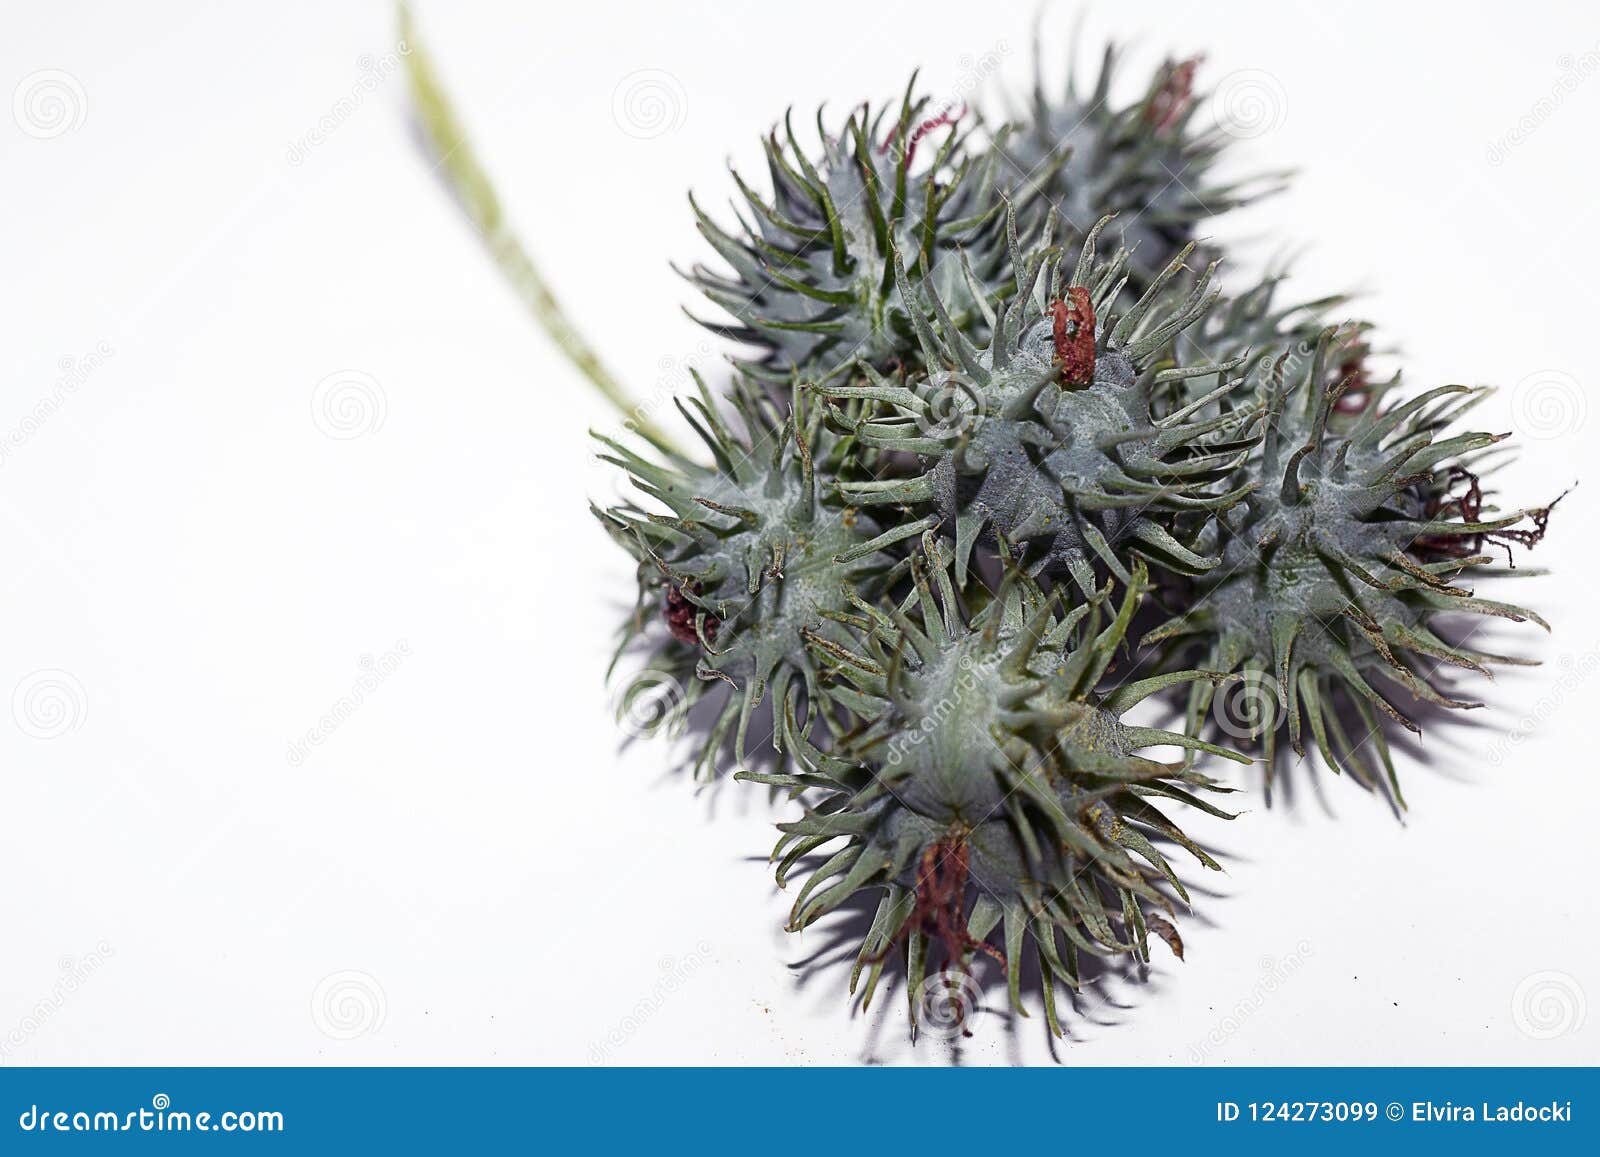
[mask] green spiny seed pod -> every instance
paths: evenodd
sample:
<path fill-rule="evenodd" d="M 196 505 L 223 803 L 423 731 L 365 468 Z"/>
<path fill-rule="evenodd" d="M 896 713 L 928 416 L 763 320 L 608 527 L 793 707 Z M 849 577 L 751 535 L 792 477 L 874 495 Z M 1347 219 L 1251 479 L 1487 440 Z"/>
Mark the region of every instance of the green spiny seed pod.
<path fill-rule="evenodd" d="M 695 204 L 700 231 L 731 270 L 731 275 L 696 264 L 685 276 L 738 323 L 703 323 L 722 335 L 765 349 L 765 357 L 747 368 L 778 381 L 797 371 L 810 378 L 823 378 L 859 359 L 884 369 L 918 352 L 891 260 L 895 252 L 906 254 L 911 276 L 931 278 L 954 316 L 970 327 L 982 318 L 978 306 L 1009 284 L 1000 194 L 1005 171 L 997 155 L 968 156 L 958 114 L 935 110 L 909 86 L 895 118 L 864 105 L 851 114 L 838 135 L 830 134 L 817 113 L 823 155 L 814 163 L 786 117 L 782 142 L 775 130 L 764 143 L 772 191 L 769 201 L 734 174 L 747 209 L 734 232 L 725 231 Z M 924 138 L 947 128 L 938 144 Z"/>
<path fill-rule="evenodd" d="M 836 637 L 843 629 L 830 618 L 849 607 L 847 592 L 877 592 L 891 564 L 870 542 L 872 522 L 836 501 L 834 481 L 849 470 L 850 442 L 823 427 L 818 409 L 797 391 L 782 413 L 759 386 L 737 377 L 731 400 L 742 434 L 731 430 L 697 376 L 698 397 L 678 406 L 713 456 L 711 467 L 674 457 L 658 464 L 607 438 L 600 439 L 610 450 L 602 458 L 626 471 L 633 485 L 665 510 L 649 510 L 629 502 L 595 514 L 639 563 L 639 600 L 623 636 L 623 648 L 644 633 L 658 642 L 646 678 L 669 677 L 685 688 L 685 709 L 718 683 L 732 689 L 699 756 L 698 770 L 706 772 L 733 730 L 736 758 L 743 762 L 752 713 L 770 692 L 774 705 L 775 745 L 780 752 L 792 749 L 793 696 L 804 690 L 803 718 L 827 705 L 827 694 L 804 642 L 809 633 Z M 878 539 L 880 546 L 897 541 L 892 533 Z"/>
<path fill-rule="evenodd" d="M 1477 707 L 1442 688 L 1435 668 L 1456 667 L 1487 675 L 1485 664 L 1522 662 L 1450 642 L 1438 619 L 1453 612 L 1544 622 L 1530 610 L 1476 596 L 1459 582 L 1491 567 L 1486 545 L 1533 544 L 1542 536 L 1549 507 L 1501 513 L 1487 505 L 1473 464 L 1508 435 L 1447 430 L 1484 397 L 1486 390 L 1447 385 L 1385 408 L 1389 386 L 1372 387 L 1358 408 L 1339 409 L 1351 380 L 1330 380 L 1331 329 L 1325 333 L 1297 380 L 1286 386 L 1285 358 L 1261 372 L 1267 407 L 1265 440 L 1241 474 L 1262 483 L 1246 500 L 1212 520 L 1202 539 L 1224 561 L 1192 582 L 1192 605 L 1146 636 L 1145 643 L 1186 640 L 1208 669 L 1245 674 L 1243 703 L 1216 702 L 1219 725 L 1235 738 L 1260 737 L 1270 770 L 1280 733 L 1302 754 L 1306 728 L 1329 767 L 1348 770 L 1369 784 L 1385 778 L 1401 804 L 1383 721 L 1418 731 L 1383 691 L 1397 686 L 1414 699 L 1449 708 Z M 1188 708 L 1190 729 L 1200 729 L 1213 705 L 1213 689 L 1196 686 Z"/>
<path fill-rule="evenodd" d="M 1070 278 L 1052 249 L 1042 248 L 1024 259 L 1011 235 L 1016 292 L 992 319 L 989 342 L 980 348 L 960 331 L 937 292 L 925 286 L 935 320 L 913 314 L 928 373 L 908 384 L 893 382 L 863 366 L 869 385 L 817 387 L 830 398 L 887 406 L 889 412 L 855 427 L 865 446 L 920 455 L 924 471 L 912 477 L 875 479 L 842 486 L 846 500 L 876 507 L 897 506 L 954 536 L 958 582 L 964 583 L 972 549 L 981 540 L 1007 542 L 1025 553 L 1035 567 L 1065 570 L 1086 596 L 1097 587 L 1097 565 L 1127 583 L 1129 556 L 1141 556 L 1178 573 L 1199 573 L 1218 561 L 1196 553 L 1169 532 L 1170 517 L 1185 511 L 1215 512 L 1238 500 L 1248 487 L 1223 492 L 1215 485 L 1242 464 L 1249 450 L 1249 413 L 1225 409 L 1201 418 L 1240 383 L 1226 379 L 1232 365 L 1204 363 L 1160 368 L 1174 338 L 1206 312 L 1210 271 L 1179 301 L 1164 292 L 1190 251 L 1181 252 L 1137 301 L 1118 316 L 1111 310 L 1123 284 L 1126 254 L 1096 262 L 1097 227 L 1089 233 Z M 1156 403 L 1173 383 L 1214 376 L 1221 384 L 1192 400 L 1159 413 Z"/>
<path fill-rule="evenodd" d="M 799 861 L 843 840 L 809 876 L 793 907 L 790 929 L 803 929 L 862 890 L 883 893 L 851 978 L 852 993 L 864 969 L 869 972 L 863 999 L 869 1002 L 891 949 L 904 941 L 913 1027 L 924 988 L 930 940 L 941 940 L 949 968 L 964 970 L 974 950 L 1004 962 L 1013 1005 L 1021 1012 L 1020 983 L 1025 953 L 1038 959 L 1050 1028 L 1059 1035 L 1055 982 L 1077 987 L 1079 952 L 1148 958 L 1148 932 L 1154 931 L 1182 956 L 1168 888 L 1187 903 L 1188 895 L 1157 843 L 1177 843 L 1209 868 L 1219 866 L 1151 801 L 1166 799 L 1227 815 L 1194 793 L 1222 789 L 1190 768 L 1143 758 L 1138 750 L 1164 743 L 1241 757 L 1190 737 L 1122 722 L 1121 715 L 1152 693 L 1209 675 L 1193 671 L 1163 674 L 1105 689 L 1106 677 L 1145 588 L 1142 567 L 1136 571 L 1111 622 L 1104 623 L 1109 588 L 1067 613 L 1015 566 L 991 601 L 967 621 L 961 613 L 943 546 L 929 537 L 923 547 L 932 567 L 914 566 L 915 587 L 903 604 L 882 610 L 856 599 L 858 641 L 850 646 L 813 641 L 843 686 L 837 697 L 862 720 L 830 753 L 803 745 L 804 771 L 783 775 L 744 774 L 744 778 L 812 791 L 804 818 L 784 825 L 775 853 L 780 884 Z M 1003 951 L 986 939 L 1001 924 Z"/>
<path fill-rule="evenodd" d="M 1181 365 L 1210 360 L 1236 366 L 1241 378 L 1258 377 L 1264 363 L 1281 362 L 1279 371 L 1292 381 L 1308 373 L 1328 324 L 1327 315 L 1348 300 L 1342 294 L 1283 306 L 1278 299 L 1284 275 L 1276 272 L 1237 296 L 1220 296 L 1204 318 L 1176 337 L 1173 356 Z M 1339 327 L 1325 364 L 1326 386 L 1343 381 L 1347 387 L 1330 420 L 1335 430 L 1343 427 L 1358 408 L 1394 386 L 1395 382 L 1372 382 L 1365 365 L 1369 350 L 1365 323 L 1348 323 Z M 1202 399 L 1207 389 L 1199 378 L 1173 382 L 1161 404 L 1176 409 L 1200 400 L 1202 406 L 1196 416 L 1211 417 L 1238 403 L 1232 394 L 1209 402 Z M 1198 541 L 1212 515 L 1208 510 L 1174 515 L 1169 530 L 1181 541 Z M 1188 577 L 1170 572 L 1159 576 L 1169 596 L 1162 601 L 1169 606 L 1187 606 L 1195 597 L 1195 588 Z M 1240 485 L 1261 479 L 1244 469 L 1235 480 Z"/>
<path fill-rule="evenodd" d="M 1118 48 L 1108 45 L 1093 86 L 1081 94 L 1074 70 L 1069 73 L 1059 99 L 1048 93 L 1038 64 L 1032 98 L 1016 132 L 995 144 L 1017 177 L 1045 176 L 1044 193 L 1054 203 L 1074 243 L 1106 214 L 1119 214 L 1119 243 L 1131 252 L 1129 268 L 1136 293 L 1158 276 L 1179 251 L 1196 240 L 1200 222 L 1270 191 L 1271 180 L 1218 184 L 1211 172 L 1226 143 L 1226 135 L 1216 127 L 1201 131 L 1195 123 L 1197 58 L 1163 64 L 1151 78 L 1141 99 L 1127 105 L 1114 102 Z"/>
<path fill-rule="evenodd" d="M 1283 304 L 1278 294 L 1287 275 L 1277 271 L 1235 296 L 1223 295 L 1197 324 L 1184 331 L 1175 342 L 1175 355 L 1183 364 L 1206 360 L 1239 364 L 1240 374 L 1253 372 L 1259 363 L 1289 354 L 1288 373 L 1292 379 L 1314 352 L 1324 330 L 1330 327 L 1329 315 L 1349 301 L 1346 295 L 1331 295 L 1315 300 Z M 1353 374 L 1368 351 L 1364 341 L 1366 327 L 1360 323 L 1344 326 L 1335 350 L 1338 360 L 1330 362 L 1330 370 L 1345 378 Z"/>

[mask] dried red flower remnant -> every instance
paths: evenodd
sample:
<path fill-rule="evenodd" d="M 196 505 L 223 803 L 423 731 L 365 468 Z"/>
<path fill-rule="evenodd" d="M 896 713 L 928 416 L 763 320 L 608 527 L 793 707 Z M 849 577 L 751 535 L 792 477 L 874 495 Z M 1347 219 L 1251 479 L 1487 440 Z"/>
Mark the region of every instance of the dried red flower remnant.
<path fill-rule="evenodd" d="M 1181 119 L 1191 103 L 1195 73 L 1201 57 L 1195 56 L 1176 64 L 1168 64 L 1165 76 L 1148 101 L 1144 114 L 1145 123 L 1159 133 L 1170 128 Z"/>
<path fill-rule="evenodd" d="M 969 871 L 969 852 L 963 836 L 944 838 L 928 846 L 922 855 L 917 876 L 915 906 L 904 930 L 907 934 L 916 932 L 938 939 L 946 949 L 947 965 L 958 962 L 971 950 L 981 950 L 1004 965 L 1005 957 L 995 947 L 970 935 L 966 925 L 966 887 Z"/>
<path fill-rule="evenodd" d="M 700 640 L 696 628 L 696 617 L 702 610 L 684 596 L 683 590 L 675 586 L 668 586 L 666 593 L 663 615 L 672 636 L 679 641 L 689 645 L 699 645 Z M 708 614 L 705 620 L 704 633 L 708 641 L 715 641 L 719 620 Z M 692 593 L 698 593 L 698 584 L 689 584 Z"/>
<path fill-rule="evenodd" d="M 1053 339 L 1056 357 L 1061 367 L 1062 385 L 1079 388 L 1093 383 L 1096 355 L 1095 316 L 1088 289 L 1081 287 L 1072 287 L 1067 290 L 1067 298 L 1051 303 L 1049 308 L 1053 321 Z"/>
<path fill-rule="evenodd" d="M 1341 414 L 1357 415 L 1363 412 L 1371 400 L 1371 381 L 1366 365 L 1364 351 L 1352 341 L 1350 350 L 1341 361 L 1337 369 L 1342 391 L 1335 403 L 1335 411 Z"/>
<path fill-rule="evenodd" d="M 1508 565 L 1514 565 L 1511 546 L 1518 545 L 1531 549 L 1544 538 L 1553 508 L 1566 496 L 1564 492 L 1545 507 L 1529 510 L 1527 514 L 1533 525 L 1523 528 L 1510 528 L 1464 536 L 1421 536 L 1413 544 L 1414 551 L 1464 558 L 1481 553 L 1487 542 L 1506 548 Z M 1429 501 L 1426 512 L 1430 519 L 1458 515 L 1466 523 L 1482 521 L 1484 496 L 1479 476 L 1463 467 L 1451 465 L 1447 472 L 1442 491 Z M 1456 485 L 1464 482 L 1467 488 L 1461 493 L 1455 493 Z"/>
<path fill-rule="evenodd" d="M 924 136 L 938 128 L 953 125 L 965 115 L 966 107 L 964 104 L 954 109 L 947 109 L 936 116 L 925 120 L 914 129 L 906 145 L 901 163 L 906 169 L 911 165 L 917 145 Z M 893 146 L 899 134 L 899 127 L 895 126 L 879 148 L 880 154 L 887 154 Z"/>

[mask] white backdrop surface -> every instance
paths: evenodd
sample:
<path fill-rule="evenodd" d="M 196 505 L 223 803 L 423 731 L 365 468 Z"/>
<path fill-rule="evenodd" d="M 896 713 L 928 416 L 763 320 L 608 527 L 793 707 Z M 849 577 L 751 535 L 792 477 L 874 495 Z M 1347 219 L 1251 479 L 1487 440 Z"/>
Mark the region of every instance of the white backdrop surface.
<path fill-rule="evenodd" d="M 621 747 L 602 677 L 631 570 L 586 511 L 618 490 L 585 434 L 615 422 L 523 314 L 415 146 L 386 5 L 287 2 L 271 7 L 60 3 L 12 10 L 0 52 L 5 213 L 0 213 L 0 527 L 9 545 L 0 586 L 0 882 L 0 1063 L 946 1063 L 943 1044 L 907 1042 L 897 990 L 887 1016 L 851 1014 L 841 967 L 803 966 L 828 938 L 780 931 L 787 906 L 764 863 L 780 808 L 743 784 L 694 789 L 652 743 Z M 1588 868 L 1600 793 L 1591 740 L 1600 670 L 1593 479 L 1567 498 L 1535 560 L 1554 574 L 1519 590 L 1556 628 L 1497 633 L 1547 665 L 1499 678 L 1474 726 L 1437 727 L 1401 770 L 1411 809 L 1402 821 L 1355 785 L 1295 768 L 1270 812 L 1250 770 L 1240 820 L 1193 825 L 1227 860 L 1184 923 L 1187 963 L 1159 956 L 1146 983 L 1092 991 L 1053 1055 L 1041 1022 L 986 1013 L 962 1060 L 1088 1063 L 1594 1063 L 1599 1052 L 1600 937 Z M 1465 20 L 1412 5 L 1161 2 L 1091 9 L 1084 44 L 1133 37 L 1136 62 L 1203 50 L 1202 79 L 1260 104 L 1231 165 L 1299 168 L 1292 191 L 1218 226 L 1249 268 L 1291 248 L 1305 296 L 1355 287 L 1414 384 L 1499 383 L 1484 425 L 1519 432 L 1526 448 L 1504 488 L 1534 501 L 1591 472 L 1600 416 L 1594 412 L 1600 18 L 1587 4 L 1524 3 L 1514 19 Z M 919 64 L 932 92 L 958 91 L 996 62 L 995 88 L 1028 81 L 1031 10 L 936 1 L 807 4 L 421 4 L 418 20 L 518 226 L 583 328 L 641 392 L 668 388 L 721 354 L 679 310 L 693 295 L 667 266 L 701 256 L 684 191 L 724 201 L 727 158 L 754 169 L 758 137 L 784 108 L 893 96 Z M 1074 6 L 1046 5 L 1047 59 L 1058 68 Z"/>

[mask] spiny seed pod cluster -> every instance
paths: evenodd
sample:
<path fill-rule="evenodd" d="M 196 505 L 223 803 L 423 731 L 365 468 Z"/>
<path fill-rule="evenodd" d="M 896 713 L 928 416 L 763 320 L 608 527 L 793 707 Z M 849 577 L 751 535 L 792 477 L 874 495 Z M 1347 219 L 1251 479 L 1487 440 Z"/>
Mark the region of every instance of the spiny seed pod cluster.
<path fill-rule="evenodd" d="M 1038 966 L 1049 1025 L 1059 1034 L 1055 984 L 1079 988 L 1079 953 L 1123 953 L 1144 961 L 1152 931 L 1182 956 L 1169 890 L 1185 902 L 1189 896 L 1158 845 L 1176 843 L 1207 867 L 1219 866 L 1160 809 L 1162 799 L 1226 815 L 1196 794 L 1220 789 L 1186 765 L 1164 763 L 1138 754 L 1145 747 L 1172 745 L 1245 759 L 1188 735 L 1126 723 L 1122 715 L 1158 691 L 1213 676 L 1201 671 L 1168 672 L 1107 687 L 1107 678 L 1146 586 L 1139 565 L 1115 611 L 1107 611 L 1110 586 L 1064 611 L 1061 586 L 1047 594 L 1019 568 L 1008 568 L 998 590 L 968 618 L 944 549 L 929 533 L 904 603 L 857 604 L 854 646 L 813 643 L 835 665 L 860 724 L 826 751 L 806 743 L 801 773 L 743 777 L 792 789 L 810 801 L 802 820 L 784 824 L 776 851 L 780 881 L 800 860 L 840 840 L 843 845 L 813 867 L 794 904 L 790 928 L 803 928 L 863 892 L 878 893 L 875 917 L 858 955 L 851 987 L 869 970 L 862 1001 L 869 1002 L 891 948 L 903 943 L 913 1025 L 925 996 L 930 945 L 942 946 L 947 965 L 979 950 L 1003 964 L 1013 1005 L 1024 1016 L 1019 987 L 1025 954 Z M 1001 946 L 984 939 L 999 927 Z"/>
<path fill-rule="evenodd" d="M 1204 99 L 1196 89 L 1199 57 L 1166 62 L 1146 81 L 1140 99 L 1122 104 L 1116 88 L 1120 53 L 1116 45 L 1107 46 L 1092 84 L 1084 86 L 1072 68 L 1058 89 L 1046 82 L 1044 67 L 1037 67 L 1030 100 L 1016 130 L 996 138 L 993 146 L 1013 172 L 1037 181 L 1055 206 L 1070 239 L 1079 240 L 1107 214 L 1119 217 L 1114 239 L 1129 252 L 1129 272 L 1138 290 L 1160 273 L 1180 250 L 1197 240 L 1200 227 L 1208 218 L 1272 192 L 1277 179 L 1269 175 L 1221 184 L 1213 174 L 1228 138 L 1221 126 L 1203 124 Z"/>
<path fill-rule="evenodd" d="M 1057 991 L 1081 984 L 1083 954 L 1146 962 L 1152 937 L 1183 955 L 1177 920 L 1190 895 L 1175 863 L 1218 864 L 1181 826 L 1196 814 L 1227 817 L 1200 759 L 1275 760 L 1313 747 L 1328 765 L 1398 794 L 1389 736 L 1418 727 L 1412 704 L 1472 707 L 1440 674 L 1521 660 L 1467 645 L 1460 615 L 1541 622 L 1533 612 L 1479 594 L 1470 586 L 1543 537 L 1550 506 L 1497 511 L 1489 502 L 1487 453 L 1506 436 L 1456 428 L 1485 391 L 1448 385 L 1411 394 L 1368 373 L 1368 330 L 1334 316 L 1343 298 L 1285 305 L 1277 272 L 1222 298 L 1214 287 L 1218 254 L 1195 247 L 1205 217 L 1263 188 L 1220 185 L 1210 177 L 1224 138 L 1198 115 L 1194 61 L 1162 67 L 1133 104 L 1114 103 L 1112 53 L 1092 89 L 1054 101 L 1039 88 L 1020 122 L 982 126 L 970 109 L 938 107 L 909 87 L 894 115 L 863 105 L 810 142 L 784 121 L 765 142 L 767 188 L 736 180 L 742 204 L 731 228 L 694 209 L 720 265 L 696 265 L 687 276 L 728 317 L 706 323 L 736 345 L 723 390 L 700 381 L 678 408 L 703 445 L 696 456 L 601 440 L 639 497 L 595 513 L 635 561 L 638 585 L 618 659 L 683 689 L 691 764 L 784 792 L 798 809 L 774 850 L 779 883 L 801 878 L 789 925 L 797 931 L 849 907 L 870 919 L 849 986 L 868 1002 L 889 968 L 902 969 L 914 1023 L 960 1025 L 982 991 L 965 974 L 990 960 L 1025 1016 L 1024 978 L 1037 976 L 1049 1028 L 1062 1032 Z M 1252 706 L 1244 727 L 1215 724 L 1241 692 Z"/>
<path fill-rule="evenodd" d="M 926 370 L 920 380 L 897 385 L 863 365 L 867 386 L 818 386 L 828 397 L 880 403 L 880 416 L 858 423 L 853 430 L 865 445 L 920 456 L 924 469 L 913 477 L 840 484 L 846 498 L 877 509 L 892 504 L 948 529 L 954 537 L 958 580 L 965 583 L 973 550 L 979 540 L 1004 541 L 1037 558 L 1036 567 L 1068 574 L 1086 598 L 1095 590 L 1097 567 L 1129 582 L 1123 558 L 1134 554 L 1181 573 L 1201 573 L 1217 561 L 1199 556 L 1172 535 L 1166 525 L 1175 512 L 1225 509 L 1243 495 L 1214 485 L 1241 463 L 1254 439 L 1249 414 L 1225 409 L 1208 418 L 1197 412 L 1221 401 L 1237 384 L 1226 377 L 1233 365 L 1177 365 L 1164 368 L 1173 339 L 1207 311 L 1209 272 L 1181 299 L 1164 292 L 1190 250 L 1184 249 L 1127 311 L 1111 312 L 1127 269 L 1125 251 L 1100 264 L 1093 260 L 1098 227 L 1090 232 L 1070 277 L 1048 247 L 1025 257 L 1012 248 L 1017 293 L 995 314 L 989 341 L 981 348 L 958 331 L 937 293 L 903 288 L 909 300 L 924 302 L 932 321 L 917 311 L 915 328 Z M 1162 408 L 1157 401 L 1168 385 L 1200 379 L 1218 379 L 1217 387 L 1179 406 Z"/>
<path fill-rule="evenodd" d="M 953 315 L 971 326 L 1009 278 L 1000 192 L 1029 205 L 1038 181 L 1009 181 L 1000 154 L 964 149 L 970 132 L 950 110 L 932 110 L 929 98 L 914 95 L 914 76 L 894 118 L 865 104 L 850 114 L 839 133 L 830 133 L 819 109 L 817 156 L 796 134 L 791 116 L 763 142 L 772 193 L 763 195 L 734 173 L 743 207 L 733 206 L 740 227 L 729 233 L 691 199 L 700 232 L 727 266 L 725 272 L 696 263 L 685 276 L 736 323 L 708 322 L 710 329 L 764 353 L 745 362 L 746 371 L 779 382 L 792 373 L 819 381 L 858 362 L 892 367 L 908 345 L 912 317 L 894 272 L 897 258 L 917 280 L 928 279 L 940 287 Z"/>
<path fill-rule="evenodd" d="M 880 549 L 920 532 L 900 526 L 874 538 L 871 518 L 842 503 L 837 486 L 854 469 L 849 438 L 835 434 L 821 422 L 821 408 L 797 387 L 783 406 L 746 377 L 738 375 L 722 408 L 697 377 L 697 394 L 679 406 L 712 460 L 708 465 L 674 455 L 654 461 L 607 437 L 604 460 L 622 469 L 654 509 L 628 503 L 595 512 L 617 541 L 638 560 L 638 603 L 623 632 L 622 650 L 639 638 L 653 654 L 644 681 L 666 676 L 689 691 L 684 708 L 700 700 L 708 687 L 721 688 L 722 702 L 696 760 L 698 770 L 709 771 L 731 735 L 735 759 L 744 762 L 753 712 L 770 695 L 777 708 L 769 741 L 779 753 L 791 748 L 814 714 L 829 719 L 833 687 L 820 673 L 805 643 L 809 635 L 842 635 L 835 618 L 857 597 L 881 594 L 894 561 Z"/>
<path fill-rule="evenodd" d="M 1481 651 L 1452 638 L 1444 620 L 1453 615 L 1488 615 L 1546 625 L 1532 610 L 1475 595 L 1463 582 L 1493 572 L 1497 549 L 1534 545 L 1543 535 L 1551 508 L 1494 511 L 1473 466 L 1508 435 L 1455 430 L 1455 422 L 1485 398 L 1485 390 L 1447 385 L 1383 406 L 1399 383 L 1363 388 L 1342 412 L 1353 378 L 1328 378 L 1329 331 L 1295 381 L 1286 380 L 1287 353 L 1261 372 L 1266 436 L 1239 476 L 1251 492 L 1208 524 L 1201 537 L 1222 564 L 1192 580 L 1190 606 L 1145 636 L 1146 643 L 1190 639 L 1207 670 L 1243 673 L 1248 689 L 1241 713 L 1230 722 L 1262 737 L 1270 777 L 1279 733 L 1302 755 L 1308 734 L 1329 766 L 1371 782 L 1381 775 L 1400 799 L 1385 725 L 1421 733 L 1389 688 L 1398 688 L 1402 699 L 1456 709 L 1481 706 L 1441 687 L 1442 674 L 1450 668 L 1488 675 L 1487 665 L 1526 661 Z M 1197 688 L 1188 705 L 1189 727 L 1200 730 L 1212 706 L 1212 691 Z"/>

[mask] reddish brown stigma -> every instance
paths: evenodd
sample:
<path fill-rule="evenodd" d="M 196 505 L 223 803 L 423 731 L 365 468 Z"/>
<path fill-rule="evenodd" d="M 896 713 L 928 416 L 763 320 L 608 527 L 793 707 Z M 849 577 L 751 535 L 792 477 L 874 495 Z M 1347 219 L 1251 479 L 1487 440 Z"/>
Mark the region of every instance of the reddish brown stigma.
<path fill-rule="evenodd" d="M 1053 339 L 1056 358 L 1060 365 L 1061 385 L 1072 388 L 1084 387 L 1093 384 L 1096 359 L 1095 315 L 1089 292 L 1085 287 L 1070 287 L 1065 298 L 1051 303 L 1049 308 L 1053 321 Z"/>
<path fill-rule="evenodd" d="M 1371 400 L 1371 383 L 1362 352 L 1355 352 L 1344 359 L 1337 369 L 1342 391 L 1334 405 L 1335 412 L 1347 415 L 1358 415 L 1366 409 Z"/>
<path fill-rule="evenodd" d="M 913 935 L 919 935 L 938 940 L 944 948 L 945 960 L 941 971 L 949 971 L 953 965 L 960 968 L 971 951 L 982 951 L 1004 967 L 1007 959 L 999 949 L 970 934 L 967 927 L 966 892 L 970 863 L 965 830 L 944 837 L 925 848 L 918 865 L 913 911 L 880 952 L 866 959 L 875 966 L 886 958 L 895 944 Z M 952 991 L 958 1023 L 965 1019 L 965 1011 L 961 995 Z"/>
<path fill-rule="evenodd" d="M 1191 104 L 1195 74 L 1202 57 L 1194 56 L 1176 64 L 1168 64 L 1164 77 L 1147 102 L 1144 113 L 1144 122 L 1158 133 L 1169 129 L 1181 119 Z"/>
<path fill-rule="evenodd" d="M 969 853 L 964 836 L 952 836 L 936 841 L 924 850 L 918 869 L 914 910 L 903 931 L 906 935 L 915 932 L 937 939 L 943 945 L 946 955 L 946 967 L 959 963 L 972 950 L 982 951 L 1004 965 L 1006 959 L 1000 950 L 968 933 L 966 916 L 966 890 L 969 872 Z"/>
<path fill-rule="evenodd" d="M 967 107 L 963 104 L 957 108 L 945 110 L 934 117 L 926 119 L 915 128 L 907 141 L 901 161 L 902 167 L 909 168 L 912 162 L 917 145 L 924 136 L 938 128 L 953 125 L 965 115 Z M 900 132 L 900 128 L 897 124 L 879 147 L 880 154 L 887 154 L 894 145 Z"/>
<path fill-rule="evenodd" d="M 1413 544 L 1414 551 L 1462 558 L 1480 554 L 1486 544 L 1498 545 L 1506 549 L 1508 565 L 1514 566 L 1513 544 L 1532 549 L 1545 536 L 1552 511 L 1565 495 L 1565 491 L 1546 507 L 1528 510 L 1526 516 L 1532 525 L 1458 536 L 1421 536 Z M 1478 476 L 1460 465 L 1447 468 L 1441 490 L 1429 499 L 1425 512 L 1431 520 L 1456 517 L 1467 523 L 1481 522 L 1483 517 L 1484 493 Z"/>
<path fill-rule="evenodd" d="M 669 585 L 666 592 L 663 617 L 673 638 L 688 645 L 698 646 L 701 642 L 696 627 L 696 617 L 702 610 L 685 596 L 681 588 Z M 707 613 L 704 625 L 706 641 L 715 641 L 719 620 Z M 699 585 L 691 582 L 686 584 L 691 593 L 699 594 Z"/>

